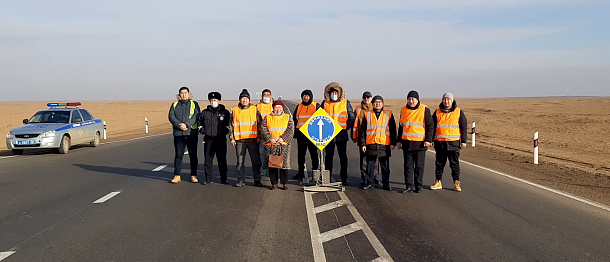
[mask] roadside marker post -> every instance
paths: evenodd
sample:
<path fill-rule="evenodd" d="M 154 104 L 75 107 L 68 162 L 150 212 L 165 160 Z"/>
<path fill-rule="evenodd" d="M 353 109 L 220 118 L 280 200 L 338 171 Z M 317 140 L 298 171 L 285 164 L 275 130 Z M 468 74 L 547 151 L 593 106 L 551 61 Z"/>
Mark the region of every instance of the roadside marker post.
<path fill-rule="evenodd" d="M 103 121 L 103 139 L 106 140 L 107 138 L 106 123 L 106 121 Z"/>
<path fill-rule="evenodd" d="M 539 148 L 538 141 L 539 133 L 537 130 L 534 135 L 534 164 L 539 164 Z"/>
<path fill-rule="evenodd" d="M 145 133 L 148 134 L 149 132 L 148 120 L 146 116 L 145 118 Z"/>
<path fill-rule="evenodd" d="M 325 170 L 324 157 L 324 149 L 343 128 L 333 119 L 328 114 L 325 110 L 320 108 L 307 120 L 299 130 L 319 149 L 320 170 L 313 170 L 313 184 L 310 184 L 306 176 L 307 182 L 304 178 L 303 185 L 309 185 L 304 187 L 305 191 L 321 192 L 338 191 L 345 191 L 345 188 L 341 186 L 342 182 L 337 182 L 331 183 L 330 170 Z"/>
<path fill-rule="evenodd" d="M 475 147 L 476 137 L 475 126 L 476 128 L 476 122 L 473 122 L 472 125 L 472 147 Z"/>

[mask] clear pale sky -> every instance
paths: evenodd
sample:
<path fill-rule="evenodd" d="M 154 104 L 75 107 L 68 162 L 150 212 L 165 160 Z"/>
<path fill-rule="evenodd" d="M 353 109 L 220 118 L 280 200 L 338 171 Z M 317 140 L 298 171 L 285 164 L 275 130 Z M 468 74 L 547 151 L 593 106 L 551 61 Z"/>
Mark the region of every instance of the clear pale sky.
<path fill-rule="evenodd" d="M 256 91 L 268 88 L 285 98 L 298 98 L 303 89 L 312 89 L 316 99 L 321 99 L 324 86 L 333 81 L 343 84 L 348 98 L 359 98 L 364 90 L 390 98 L 403 98 L 410 89 L 418 90 L 422 98 L 435 98 L 450 90 L 457 99 L 464 97 L 593 96 L 610 96 L 610 1 L 580 0 L 527 0 L 327 1 L 158 1 L 154 0 L 138 1 L 50 1 L 0 0 L 0 101 L 123 100 L 172 100 L 181 86 L 189 86 L 196 100 L 205 100 L 209 91 L 221 91 L 224 100 L 237 99 L 242 88 L 247 88 L 254 98 Z"/>

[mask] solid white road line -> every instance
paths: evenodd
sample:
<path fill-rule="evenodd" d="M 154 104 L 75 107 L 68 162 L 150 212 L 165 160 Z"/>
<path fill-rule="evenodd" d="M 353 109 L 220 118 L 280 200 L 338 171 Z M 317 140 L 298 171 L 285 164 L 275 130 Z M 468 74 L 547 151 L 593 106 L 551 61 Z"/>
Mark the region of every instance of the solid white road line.
<path fill-rule="evenodd" d="M 0 157 L 0 159 L 13 158 L 18 156 L 16 155 L 11 155 L 13 156 L 8 156 Z"/>
<path fill-rule="evenodd" d="M 362 227 L 359 222 L 354 222 L 354 223 L 335 229 L 325 232 L 320 235 L 322 242 L 327 242 L 332 240 L 349 234 L 358 231 L 362 229 Z"/>
<path fill-rule="evenodd" d="M 314 262 L 325 262 L 326 260 L 323 245 L 321 238 L 318 224 L 316 214 L 313 210 L 314 206 L 312 195 L 316 192 L 304 192 L 306 208 L 307 213 L 311 239 L 314 258 Z"/>
<path fill-rule="evenodd" d="M 348 198 L 344 192 L 338 192 L 339 196 L 346 202 L 346 205 L 352 215 L 355 219 L 362 227 L 362 229 L 366 236 L 369 241 L 381 259 L 384 259 L 385 261 L 392 262 L 393 260 L 389 254 L 380 242 L 366 223 L 362 217 Z"/>
<path fill-rule="evenodd" d="M 3 252 L 0 252 L 0 261 L 10 256 L 16 252 L 17 251 L 7 251 Z"/>
<path fill-rule="evenodd" d="M 94 204 L 103 203 L 113 197 L 119 194 L 121 192 L 119 191 L 114 191 L 116 192 L 112 192 L 101 198 L 93 202 Z"/>
<path fill-rule="evenodd" d="M 109 142 L 100 143 L 100 145 L 111 144 L 121 142 L 123 142 L 137 140 L 148 138 L 160 136 L 170 134 L 172 133 L 162 133 L 164 134 L 160 134 L 154 135 L 141 137 L 130 139 L 124 140 L 120 140 Z"/>
<path fill-rule="evenodd" d="M 162 165 L 152 170 L 153 172 L 157 172 L 165 168 L 166 167 L 168 166 L 166 165 Z"/>
<path fill-rule="evenodd" d="M 323 212 L 336 208 L 346 205 L 346 202 L 343 200 L 337 200 L 339 201 L 332 202 L 321 206 L 315 207 L 313 211 L 317 214 Z"/>

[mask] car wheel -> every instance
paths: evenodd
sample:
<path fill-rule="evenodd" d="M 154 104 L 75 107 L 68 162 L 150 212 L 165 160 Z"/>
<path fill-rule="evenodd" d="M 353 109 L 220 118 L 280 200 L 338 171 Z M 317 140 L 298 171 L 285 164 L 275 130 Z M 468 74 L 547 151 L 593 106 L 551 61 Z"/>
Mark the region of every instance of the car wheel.
<path fill-rule="evenodd" d="M 12 153 L 15 155 L 22 155 L 24 151 L 23 149 L 12 149 Z"/>
<path fill-rule="evenodd" d="M 100 142 L 100 136 L 99 132 L 95 132 L 97 133 L 95 134 L 92 142 L 90 142 L 90 146 L 95 147 L 99 146 Z"/>
<path fill-rule="evenodd" d="M 58 149 L 59 153 L 62 154 L 66 154 L 68 153 L 70 148 L 71 140 L 68 136 L 63 136 L 60 143 L 60 147 Z"/>

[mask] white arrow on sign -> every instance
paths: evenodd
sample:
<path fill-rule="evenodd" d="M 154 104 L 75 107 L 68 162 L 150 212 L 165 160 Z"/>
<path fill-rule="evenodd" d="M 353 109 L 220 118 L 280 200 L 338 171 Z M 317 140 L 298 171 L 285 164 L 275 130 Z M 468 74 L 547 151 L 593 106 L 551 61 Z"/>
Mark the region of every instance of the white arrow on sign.
<path fill-rule="evenodd" d="M 322 120 L 320 119 L 317 124 L 319 127 L 319 139 L 322 139 L 323 133 L 323 126 L 324 124 Z"/>

